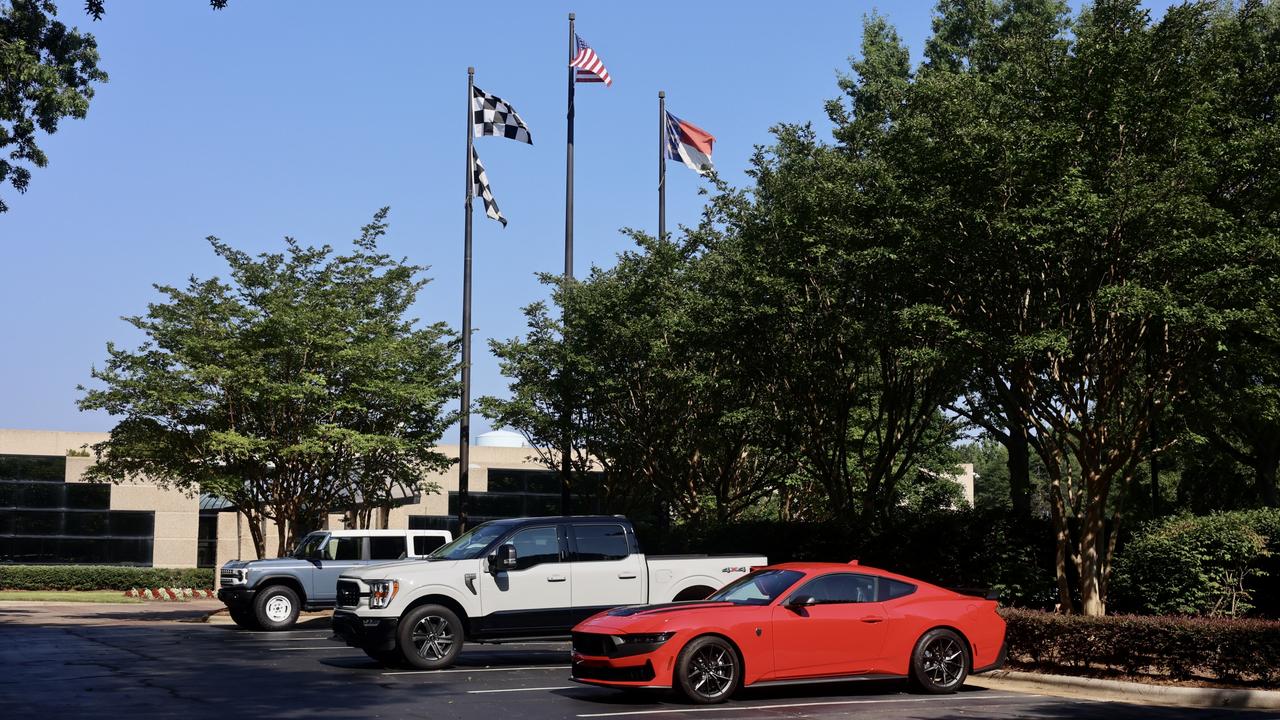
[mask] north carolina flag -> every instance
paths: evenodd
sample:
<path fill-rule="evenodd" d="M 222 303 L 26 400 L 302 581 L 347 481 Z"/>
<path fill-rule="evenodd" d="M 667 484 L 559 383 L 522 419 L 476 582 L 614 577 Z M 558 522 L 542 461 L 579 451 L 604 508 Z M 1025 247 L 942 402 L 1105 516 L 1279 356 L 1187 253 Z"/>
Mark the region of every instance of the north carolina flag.
<path fill-rule="evenodd" d="M 667 112 L 667 155 L 670 159 L 682 161 L 687 167 L 702 175 L 714 169 L 711 158 L 713 145 L 715 138 L 705 131 Z"/>

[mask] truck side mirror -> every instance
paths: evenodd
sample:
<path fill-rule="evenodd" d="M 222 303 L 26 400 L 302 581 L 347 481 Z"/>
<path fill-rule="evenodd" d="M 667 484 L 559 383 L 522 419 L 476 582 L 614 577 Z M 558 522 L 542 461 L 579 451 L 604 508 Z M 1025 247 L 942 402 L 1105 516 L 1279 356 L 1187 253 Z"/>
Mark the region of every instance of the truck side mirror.
<path fill-rule="evenodd" d="M 512 570 L 516 569 L 517 563 L 517 554 L 514 545 L 510 544 L 504 544 L 498 548 L 496 552 L 488 556 L 489 572 L 495 574 L 502 571 Z"/>

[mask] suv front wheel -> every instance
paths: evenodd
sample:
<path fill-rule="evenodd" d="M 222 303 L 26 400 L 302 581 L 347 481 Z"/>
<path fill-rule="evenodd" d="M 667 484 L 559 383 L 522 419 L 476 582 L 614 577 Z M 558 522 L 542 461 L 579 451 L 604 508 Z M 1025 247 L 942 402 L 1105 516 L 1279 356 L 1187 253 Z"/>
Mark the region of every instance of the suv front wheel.
<path fill-rule="evenodd" d="M 300 603 L 297 593 L 288 587 L 280 585 L 275 585 L 260 591 L 254 601 L 254 616 L 260 626 L 265 630 L 284 630 L 294 625 L 300 612 Z"/>

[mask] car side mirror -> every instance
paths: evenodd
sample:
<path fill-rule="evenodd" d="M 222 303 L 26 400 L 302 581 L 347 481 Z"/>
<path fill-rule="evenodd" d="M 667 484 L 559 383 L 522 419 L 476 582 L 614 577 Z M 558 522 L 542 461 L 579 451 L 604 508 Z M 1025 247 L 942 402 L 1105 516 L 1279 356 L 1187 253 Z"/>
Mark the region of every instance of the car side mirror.
<path fill-rule="evenodd" d="M 789 599 L 784 605 L 791 609 L 798 609 L 805 608 L 819 604 L 818 600 L 814 596 L 800 595 Z"/>
<path fill-rule="evenodd" d="M 503 571 L 514 570 L 517 565 L 517 553 L 513 544 L 504 544 L 498 548 L 496 552 L 489 555 L 488 560 L 489 572 L 493 574 Z"/>

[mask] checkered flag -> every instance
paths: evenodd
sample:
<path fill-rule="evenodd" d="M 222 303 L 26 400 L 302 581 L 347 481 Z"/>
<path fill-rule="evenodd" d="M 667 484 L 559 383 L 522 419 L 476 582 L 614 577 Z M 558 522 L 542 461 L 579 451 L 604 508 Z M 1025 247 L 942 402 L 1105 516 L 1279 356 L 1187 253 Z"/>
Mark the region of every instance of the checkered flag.
<path fill-rule="evenodd" d="M 505 229 L 507 221 L 500 211 L 491 191 L 485 170 L 473 145 L 472 150 L 472 190 L 473 196 L 478 196 L 483 200 L 487 217 L 500 221 Z"/>
<path fill-rule="evenodd" d="M 530 144 L 532 144 L 531 136 L 527 127 L 513 108 L 501 98 L 486 93 L 473 85 L 472 106 L 474 131 L 475 137 L 490 136 L 499 136 Z"/>

